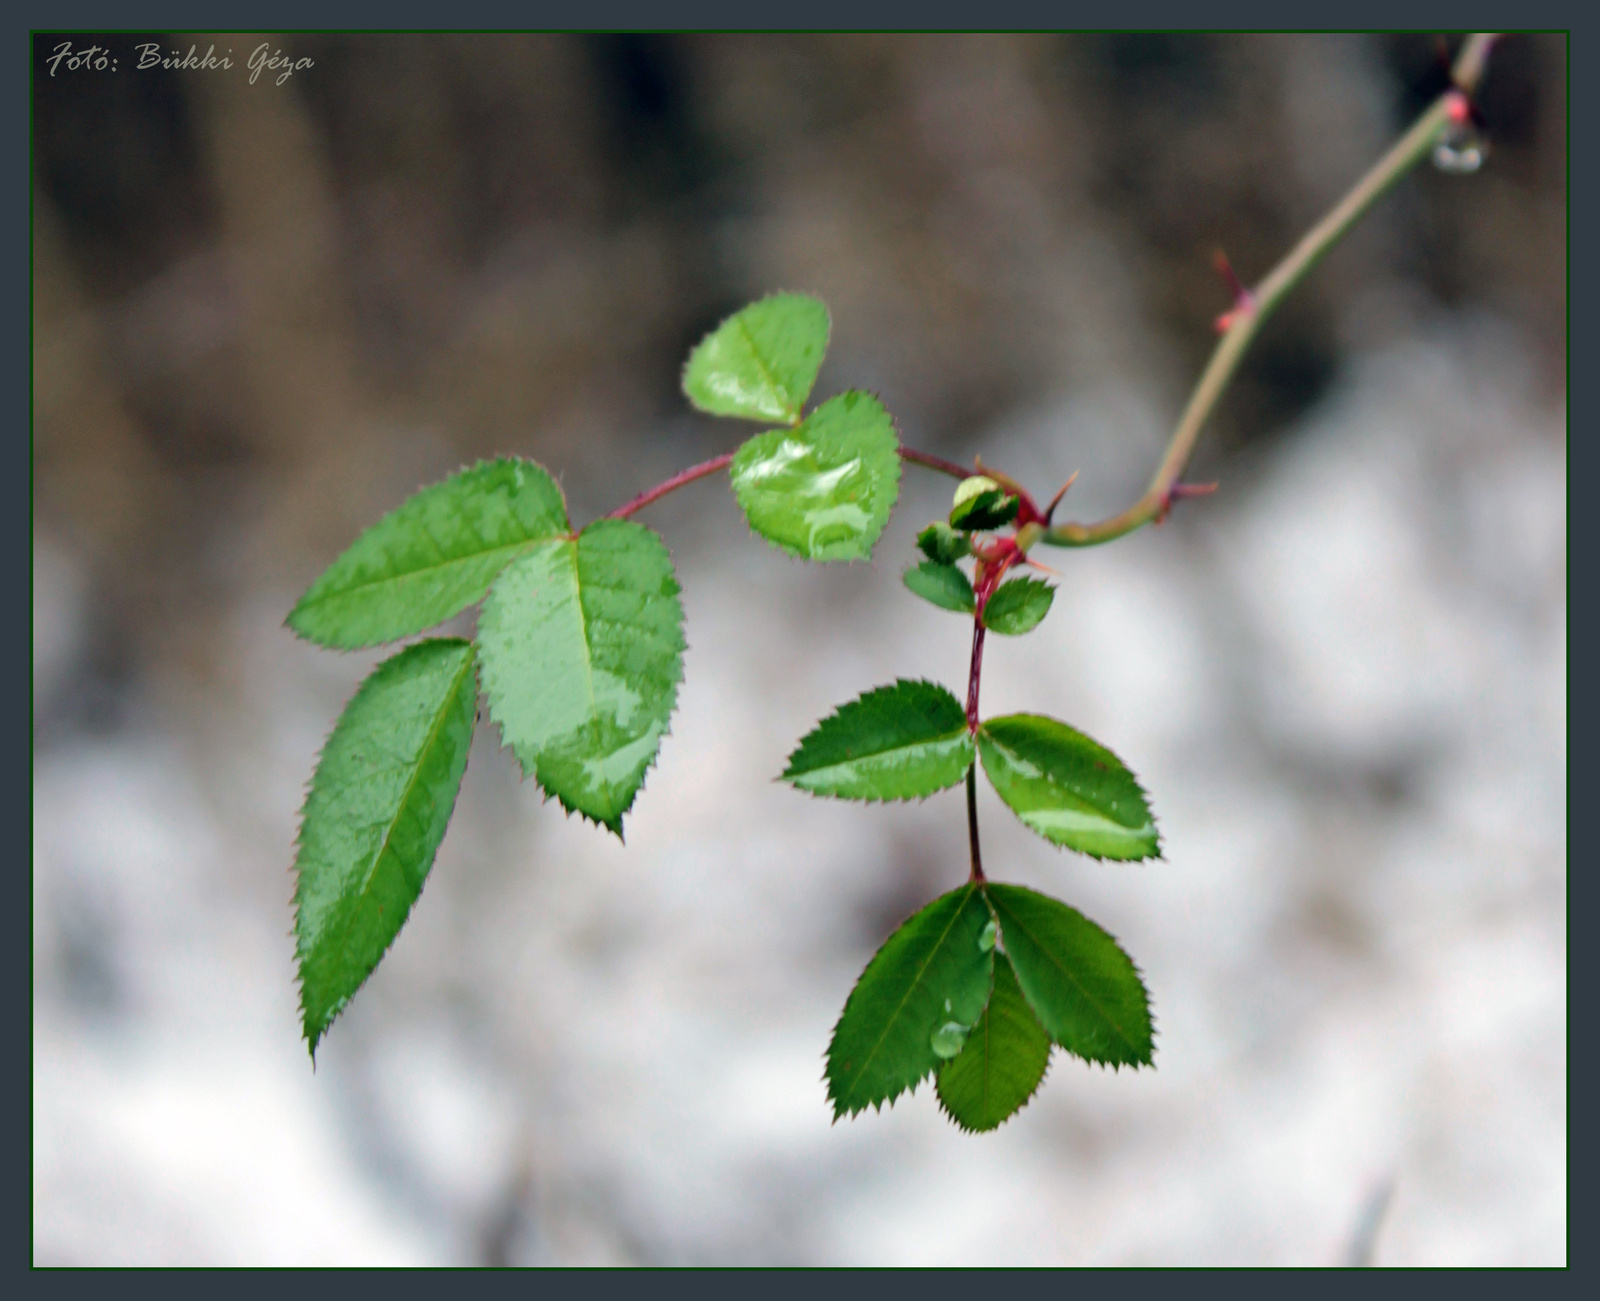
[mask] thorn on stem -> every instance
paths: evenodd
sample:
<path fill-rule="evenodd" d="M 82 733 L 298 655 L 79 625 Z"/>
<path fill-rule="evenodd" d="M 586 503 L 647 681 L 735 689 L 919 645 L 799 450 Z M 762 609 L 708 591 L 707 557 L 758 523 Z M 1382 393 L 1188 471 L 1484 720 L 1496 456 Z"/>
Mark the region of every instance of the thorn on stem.
<path fill-rule="evenodd" d="M 1196 484 L 1176 482 L 1167 490 L 1163 497 L 1162 504 L 1153 521 L 1158 525 L 1163 523 L 1175 503 L 1183 499 L 1208 495 L 1216 491 L 1219 485 L 1217 481 L 1208 483 Z"/>
<path fill-rule="evenodd" d="M 1255 296 L 1238 277 L 1224 251 L 1219 248 L 1214 254 L 1213 265 L 1231 294 L 1233 304 L 1230 310 L 1217 317 L 1214 323 L 1217 333 L 1225 333 L 1242 316 L 1253 310 L 1256 304 Z"/>
<path fill-rule="evenodd" d="M 1054 511 L 1079 475 L 1080 471 L 1074 471 L 1053 497 L 1044 512 L 1043 521 L 1047 526 L 1050 524 Z"/>

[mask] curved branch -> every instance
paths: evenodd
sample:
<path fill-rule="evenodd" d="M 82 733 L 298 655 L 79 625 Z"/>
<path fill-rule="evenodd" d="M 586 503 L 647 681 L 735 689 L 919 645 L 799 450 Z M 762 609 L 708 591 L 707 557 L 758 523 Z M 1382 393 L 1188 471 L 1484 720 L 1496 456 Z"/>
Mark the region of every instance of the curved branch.
<path fill-rule="evenodd" d="M 1368 173 L 1309 231 L 1255 289 L 1243 294 L 1174 431 L 1165 455 L 1143 497 L 1119 514 L 1093 524 L 1064 523 L 1050 528 L 1042 540 L 1060 547 L 1097 546 L 1162 518 L 1184 486 L 1178 482 L 1202 428 L 1225 391 L 1248 348 L 1268 317 L 1317 263 L 1365 215 L 1372 205 L 1430 152 L 1453 120 L 1459 120 L 1483 73 L 1496 34 L 1478 33 L 1469 38 L 1452 69 L 1454 88 L 1441 95 Z"/>

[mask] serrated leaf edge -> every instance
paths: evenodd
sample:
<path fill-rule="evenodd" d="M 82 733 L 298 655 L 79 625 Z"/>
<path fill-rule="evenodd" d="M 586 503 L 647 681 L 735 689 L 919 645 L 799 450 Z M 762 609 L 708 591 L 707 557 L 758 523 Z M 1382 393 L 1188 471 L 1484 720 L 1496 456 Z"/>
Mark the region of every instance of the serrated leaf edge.
<path fill-rule="evenodd" d="M 828 1085 L 829 1100 L 834 1106 L 834 1123 L 843 1118 L 852 1118 L 861 1114 L 870 1106 L 876 1111 L 880 1111 L 885 1104 L 891 1106 L 899 1097 L 911 1093 L 933 1074 L 937 1068 L 931 1066 L 913 1081 L 900 1087 L 896 1092 L 883 1099 L 851 1108 L 841 1105 L 833 1093 L 833 1082 L 827 1071 L 827 1063 L 831 1062 L 832 1045 L 849 1010 L 850 1004 L 864 975 L 899 931 L 916 916 L 915 912 L 892 931 L 863 969 L 851 990 L 830 1035 L 829 1051 L 825 1060 L 824 1078 Z M 933 956 L 945 942 L 950 930 L 964 910 L 966 902 L 964 898 L 960 905 L 952 911 L 949 925 L 929 951 L 913 982 L 892 1015 L 886 1019 L 886 1026 L 891 1025 L 903 1009 L 912 992 L 919 984 Z M 888 1032 L 886 1027 L 864 1062 L 870 1062 L 875 1056 Z M 964 887 L 956 887 L 970 891 L 979 888 L 970 883 Z M 992 973 L 991 969 L 991 997 L 992 993 Z"/>
<path fill-rule="evenodd" d="M 922 686 L 945 692 L 959 705 L 959 701 L 947 687 L 925 678 L 913 679 L 897 678 L 894 682 L 871 688 L 841 705 L 815 724 L 796 744 L 786 760 L 786 769 L 772 780 L 782 782 L 815 799 L 833 801 L 844 800 L 852 803 L 879 804 L 922 802 L 953 788 L 962 782 L 973 765 L 978 762 L 977 746 L 974 738 L 972 757 L 959 776 L 950 783 L 919 795 L 895 796 L 844 796 L 812 790 L 793 781 L 793 760 L 808 740 L 849 706 L 858 704 L 868 696 L 881 691 L 892 691 L 901 686 Z M 826 769 L 813 769 L 808 772 L 828 771 Z"/>
<path fill-rule="evenodd" d="M 1137 857 L 1121 858 L 1055 842 L 1027 823 L 1000 793 L 982 760 L 982 748 L 978 746 L 978 763 L 991 787 L 1006 808 L 1035 835 L 1058 850 L 1080 854 L 1100 862 L 1127 863 L 1142 863 L 1154 861 L 1165 861 L 1159 820 L 1153 808 L 1149 794 L 1134 771 L 1118 756 L 1086 733 L 1078 733 L 1113 755 L 1132 781 L 1144 802 L 1155 839 L 1154 851 Z M 1008 714 L 996 717 L 1001 718 L 1031 716 L 1048 718 L 1065 726 L 1071 725 L 1045 715 Z M 1015 754 L 990 734 L 990 743 Z M 979 724 L 978 735 L 982 735 L 986 726 L 992 719 L 985 719 Z"/>
<path fill-rule="evenodd" d="M 371 978 L 398 939 L 404 924 L 392 935 L 367 973 L 332 1009 L 323 1025 L 314 1036 L 310 1034 L 305 1019 L 303 966 L 299 946 L 299 853 L 302 848 L 306 822 L 305 812 L 315 785 L 315 774 L 338 725 L 338 719 L 317 753 L 312 777 L 306 784 L 306 793 L 299 812 L 299 823 L 294 842 L 295 850 L 295 862 L 292 868 L 296 877 L 295 889 L 292 898 L 295 907 L 294 932 L 296 939 L 296 970 L 293 983 L 298 992 L 301 1009 L 302 1037 L 306 1038 L 314 1067 L 317 1047 L 350 1002 Z M 453 641 L 468 648 L 470 652 L 447 693 L 445 707 L 441 709 L 422 748 L 422 753 L 426 753 L 436 742 L 441 728 L 448 714 L 448 705 L 459 690 L 462 674 L 472 673 L 476 689 L 477 648 L 475 643 L 459 638 L 426 639 L 444 642 Z M 398 820 L 398 813 L 386 829 L 383 842 L 374 856 L 362 883 L 362 889 L 366 886 L 388 846 L 394 827 Z M 374 668 L 358 686 L 340 713 L 340 719 L 373 676 L 386 664 L 413 646 L 407 646 Z M 481 719 L 481 707 L 475 699 L 472 724 L 469 734 L 467 755 L 463 762 L 461 782 L 465 780 L 466 770 L 470 762 L 470 739 Z M 397 806 L 403 809 L 424 766 L 419 761 Z M 438 852 L 437 846 L 420 888 L 407 914 L 407 921 L 421 898 Z M 456 790 L 459 797 L 460 782 Z"/>
<path fill-rule="evenodd" d="M 544 542 L 567 536 L 575 538 L 564 490 L 557 476 L 546 467 L 530 458 L 508 454 L 476 461 L 448 473 L 440 479 L 419 485 L 399 503 L 357 534 L 357 539 L 381 526 L 398 513 L 419 494 L 470 472 L 503 462 L 511 462 L 532 465 L 548 476 L 560 495 L 563 515 L 569 532 L 525 541 L 506 548 L 492 548 L 477 555 L 486 555 L 499 549 L 510 552 L 495 577 L 528 550 Z M 402 643 L 411 637 L 419 637 L 481 603 L 482 599 L 468 604 L 436 623 L 397 638 L 342 644 L 318 640 L 294 625 L 295 616 L 303 610 L 324 603 L 331 598 L 326 596 L 308 606 L 306 598 L 330 567 L 349 550 L 348 545 L 306 588 L 281 625 L 301 640 L 318 647 L 343 653 Z M 340 591 L 341 596 L 378 586 L 389 579 L 360 584 Z M 407 576 L 425 573 L 459 561 L 438 564 L 408 572 Z"/>
<path fill-rule="evenodd" d="M 1128 1062 L 1108 1061 L 1088 1056 L 1073 1049 L 1051 1036 L 1054 1044 L 1081 1060 L 1116 1070 L 1125 1065 L 1135 1069 L 1146 1066 L 1153 1068 L 1155 1029 L 1155 1018 L 1151 1008 L 1150 994 L 1142 970 L 1122 946 L 1117 937 L 1085 914 L 1073 909 L 1098 929 L 1107 937 L 1128 962 L 1134 973 L 1144 999 L 1146 1015 L 1151 1024 L 1149 1053 L 1147 1059 Z M 1125 1032 L 1088 993 L 1072 973 L 1052 960 L 1052 964 L 1068 978 L 1086 1002 L 1096 1009 L 1131 1049 L 1133 1045 Z M 999 940 L 1008 959 L 1015 965 L 1015 959 L 1004 946 L 1005 922 L 1000 920 L 993 900 L 985 889 L 985 898 L 999 922 Z M 1029 998 L 1019 976 L 1018 981 L 1023 997 L 1043 1028 L 1044 1022 L 1037 1009 Z M 1033 891 L 1054 903 L 1070 908 L 1072 906 L 1050 896 Z M 1048 957 L 1048 950 L 1035 939 L 1035 946 Z M 1034 938 L 1026 927 L 1019 927 L 1030 939 Z M 1016 889 L 1029 889 L 1022 886 L 1011 886 Z"/>

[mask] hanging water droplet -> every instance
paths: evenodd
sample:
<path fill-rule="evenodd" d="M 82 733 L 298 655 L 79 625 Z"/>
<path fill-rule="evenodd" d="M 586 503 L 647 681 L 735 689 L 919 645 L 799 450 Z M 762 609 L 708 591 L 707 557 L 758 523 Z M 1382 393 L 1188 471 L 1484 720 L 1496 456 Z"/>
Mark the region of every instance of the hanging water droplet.
<path fill-rule="evenodd" d="M 994 948 L 997 940 L 997 923 L 992 917 L 988 922 L 978 938 L 978 946 L 982 952 L 989 952 Z"/>
<path fill-rule="evenodd" d="M 959 1054 L 963 1047 L 969 1032 L 968 1028 L 952 1021 L 940 1026 L 931 1037 L 931 1047 L 936 1056 L 942 1059 L 949 1059 Z"/>
<path fill-rule="evenodd" d="M 1458 124 L 1452 123 L 1433 151 L 1432 158 L 1433 165 L 1439 170 L 1451 174 L 1471 174 L 1481 167 L 1487 152 L 1487 146 L 1470 124 Z"/>

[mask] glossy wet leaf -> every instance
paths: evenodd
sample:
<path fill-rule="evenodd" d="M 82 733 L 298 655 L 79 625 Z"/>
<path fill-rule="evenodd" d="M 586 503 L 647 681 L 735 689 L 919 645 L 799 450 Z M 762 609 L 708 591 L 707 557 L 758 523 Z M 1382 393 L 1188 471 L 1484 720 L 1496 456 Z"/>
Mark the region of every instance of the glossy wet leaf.
<path fill-rule="evenodd" d="M 792 422 L 798 419 L 813 386 L 828 343 L 830 321 L 825 306 L 814 297 L 780 293 L 763 299 L 730 316 L 693 350 L 683 376 L 683 390 L 695 406 L 709 413 L 759 420 Z"/>
<path fill-rule="evenodd" d="M 841 707 L 804 738 L 789 759 L 783 778 L 797 787 L 821 795 L 873 801 L 921 798 L 959 783 L 974 761 L 974 746 L 961 703 L 948 690 L 931 682 L 902 680 L 874 690 Z"/>
<path fill-rule="evenodd" d="M 1108 933 L 1068 905 L 1023 887 L 990 883 L 985 889 L 999 922 L 1001 944 L 1013 967 L 1021 990 L 1037 1019 L 1056 1043 L 1089 1061 L 1113 1065 L 1149 1065 L 1153 1057 L 1153 1033 L 1147 993 L 1134 964 Z"/>
<path fill-rule="evenodd" d="M 1051 1039 L 1025 1000 L 1008 958 L 1002 953 L 995 956 L 993 991 L 983 1015 L 970 1032 L 961 1053 L 941 1066 L 936 1077 L 936 1090 L 943 1109 L 958 1126 L 969 1131 L 993 1130 L 1028 1103 L 1041 1082 L 1049 1063 Z"/>
<path fill-rule="evenodd" d="M 962 482 L 954 494 L 952 510 L 949 517 L 949 526 L 954 530 L 970 532 L 998 529 L 1014 519 L 1020 508 L 1020 499 L 1007 493 L 997 482 L 985 476 L 972 476 Z"/>
<path fill-rule="evenodd" d="M 930 560 L 906 570 L 903 576 L 903 583 L 912 593 L 941 608 L 957 613 L 972 614 L 975 608 L 975 597 L 971 583 L 964 572 L 952 564 L 943 564 Z"/>
<path fill-rule="evenodd" d="M 1098 858 L 1132 860 L 1154 857 L 1160 853 L 1159 838 L 1144 793 L 1133 775 L 1112 752 L 1066 724 L 1040 715 L 1017 714 L 985 721 L 979 728 L 978 745 L 984 770 L 1004 802 L 1031 828 L 1054 843 Z"/>
<path fill-rule="evenodd" d="M 621 823 L 656 756 L 682 681 L 682 611 L 669 553 L 656 533 L 632 521 L 602 519 L 586 527 L 577 539 L 543 543 L 503 572 L 486 599 L 479 625 L 481 677 L 491 714 L 528 775 L 564 805 L 621 835 Z"/>
<path fill-rule="evenodd" d="M 288 625 L 301 636 L 324 645 L 345 648 L 375 645 L 409 636 L 440 623 L 481 600 L 500 570 L 535 544 L 570 531 L 564 503 L 559 487 L 543 468 L 527 460 L 503 459 L 477 465 L 420 491 L 367 530 L 312 585 L 288 617 Z"/>
<path fill-rule="evenodd" d="M 994 632 L 1006 635 L 1019 635 L 1029 632 L 1043 620 L 1050 610 L 1055 590 L 1052 585 L 1034 578 L 1020 578 L 1004 583 L 991 594 L 982 616 L 985 626 Z"/>
<path fill-rule="evenodd" d="M 421 890 L 450 817 L 467 760 L 477 702 L 472 646 L 464 641 L 440 639 L 413 645 L 380 664 L 366 679 L 343 712 L 322 751 L 302 813 L 295 867 L 296 936 L 304 1032 L 313 1054 L 327 1027 L 373 970 L 401 928 Z"/>
<path fill-rule="evenodd" d="M 945 565 L 951 565 L 970 554 L 970 542 L 966 535 L 955 530 L 943 521 L 934 521 L 925 527 L 917 536 L 917 545 L 930 560 Z"/>
<path fill-rule="evenodd" d="M 847 560 L 868 558 L 897 498 L 900 470 L 897 439 L 890 414 L 873 395 L 848 391 L 819 406 L 798 428 L 774 430 L 751 438 L 737 451 L 729 471 L 737 499 L 754 531 L 784 549 L 805 559 Z"/>
<path fill-rule="evenodd" d="M 970 1026 L 978 1020 L 989 998 L 994 951 L 979 944 L 991 914 L 978 888 L 967 884 L 932 902 L 893 933 L 868 965 L 848 998 L 828 1049 L 826 1075 L 836 1118 L 890 1102 L 935 1071 L 941 1059 L 934 1049 L 934 1036 L 949 1025 Z"/>

